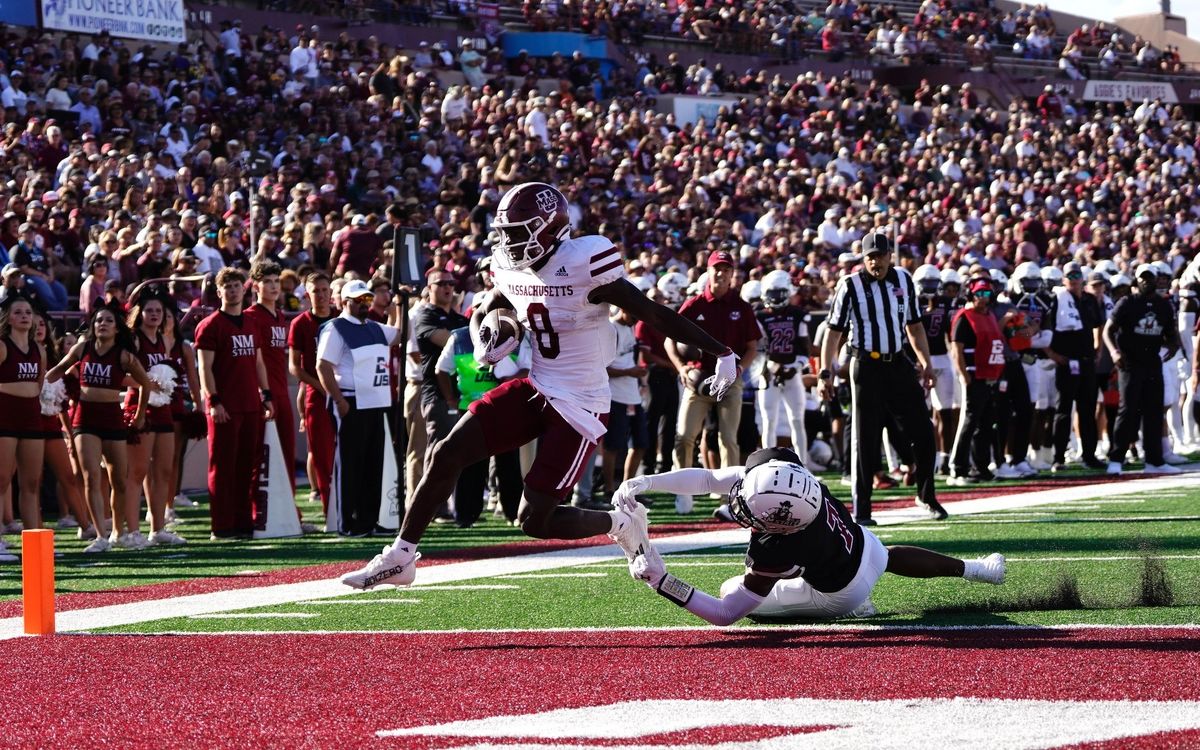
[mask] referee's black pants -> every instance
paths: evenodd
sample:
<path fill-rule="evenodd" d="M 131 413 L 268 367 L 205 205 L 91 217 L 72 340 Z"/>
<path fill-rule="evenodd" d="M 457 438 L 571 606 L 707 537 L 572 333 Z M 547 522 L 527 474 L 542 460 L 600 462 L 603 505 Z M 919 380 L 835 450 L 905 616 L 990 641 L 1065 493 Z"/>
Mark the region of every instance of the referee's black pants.
<path fill-rule="evenodd" d="M 882 429 L 885 423 L 885 415 L 892 417 L 900 429 L 899 434 L 911 445 L 918 497 L 925 502 L 935 502 L 934 473 L 935 442 L 931 417 L 925 402 L 925 393 L 910 362 L 902 356 L 887 362 L 854 356 L 851 360 L 850 370 L 852 405 L 852 448 L 854 516 L 856 520 L 871 518 L 871 498 L 874 476 L 880 467 Z"/>
<path fill-rule="evenodd" d="M 646 414 L 647 418 L 647 444 L 642 461 L 646 474 L 662 473 L 671 470 L 673 466 L 673 455 L 680 397 L 678 379 L 671 369 L 655 366 L 650 368 L 648 376 L 649 402 Z"/>
<path fill-rule="evenodd" d="M 1131 364 L 1120 370 L 1118 376 L 1120 400 L 1112 444 L 1108 453 L 1108 461 L 1123 462 L 1129 447 L 1136 441 L 1139 425 L 1142 432 L 1144 458 L 1147 464 L 1158 466 L 1163 464 L 1162 434 L 1163 420 L 1161 406 L 1164 400 L 1164 384 L 1161 364 Z"/>
<path fill-rule="evenodd" d="M 1054 418 L 1054 462 L 1063 464 L 1072 429 L 1071 418 L 1073 405 L 1078 413 L 1079 433 L 1083 462 L 1096 462 L 1097 428 L 1095 413 L 1098 394 L 1098 388 L 1093 357 L 1086 357 L 1079 360 L 1079 374 L 1073 374 L 1068 366 L 1057 366 L 1056 371 L 1056 383 L 1059 399 Z"/>

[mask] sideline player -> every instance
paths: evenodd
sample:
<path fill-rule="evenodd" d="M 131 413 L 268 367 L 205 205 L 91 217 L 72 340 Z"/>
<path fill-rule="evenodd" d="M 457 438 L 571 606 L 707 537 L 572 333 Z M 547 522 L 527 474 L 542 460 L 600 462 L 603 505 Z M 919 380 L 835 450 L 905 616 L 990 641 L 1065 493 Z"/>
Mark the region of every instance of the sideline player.
<path fill-rule="evenodd" d="M 730 510 L 737 523 L 752 530 L 744 575 L 728 579 L 721 587 L 721 598 L 712 597 L 668 573 L 664 561 L 652 545 L 629 564 L 631 575 L 645 582 L 658 593 L 713 625 L 726 626 L 753 612 L 757 616 L 828 618 L 851 616 L 865 617 L 877 613 L 869 595 L 884 572 L 912 578 L 960 577 L 970 581 L 1002 584 L 1005 576 L 1005 558 L 997 552 L 981 560 L 965 561 L 912 545 L 887 547 L 869 530 L 854 523 L 847 509 L 785 448 L 760 449 L 749 456 L 746 467 L 730 467 L 716 470 L 684 469 L 658 475 L 637 477 L 622 484 L 613 499 L 620 508 L 638 504 L 635 496 L 645 492 L 692 493 L 718 492 L 729 496 Z"/>
<path fill-rule="evenodd" d="M 437 507 L 447 499 L 463 469 L 490 456 L 510 451 L 541 437 L 538 454 L 527 476 L 517 519 L 524 533 L 537 538 L 575 539 L 608 533 L 631 558 L 649 545 L 644 507 L 595 511 L 560 505 L 589 463 L 593 448 L 604 432 L 611 396 L 606 368 L 615 351 L 615 332 L 609 322 L 609 304 L 622 309 L 673 338 L 718 356 L 709 388 L 719 399 L 739 375 L 734 353 L 670 308 L 654 303 L 625 279 L 622 252 L 607 239 L 596 235 L 572 238 L 566 198 L 557 188 L 543 183 L 524 183 L 508 191 L 500 201 L 493 226 L 499 237 L 493 250 L 495 290 L 470 320 L 478 360 L 492 365 L 518 346 L 517 336 L 501 341 L 483 320 L 492 309 L 512 308 L 532 341 L 533 358 L 529 376 L 508 381 L 471 404 L 470 411 L 434 449 L 424 476 L 411 498 L 398 538 L 360 570 L 341 578 L 346 585 L 363 590 L 381 584 L 410 585 L 415 577 L 416 548 Z"/>
<path fill-rule="evenodd" d="M 962 400 L 961 386 L 955 375 L 949 356 L 948 335 L 953 317 L 961 305 L 956 293 L 962 281 L 956 271 L 939 272 L 936 266 L 927 263 L 916 270 L 913 279 L 917 286 L 921 304 L 921 321 L 924 327 L 935 374 L 934 386 L 930 391 L 937 446 L 935 471 L 949 473 L 949 455 L 955 439 Z"/>
<path fill-rule="evenodd" d="M 1052 423 L 1056 394 L 1054 379 L 1054 364 L 1046 353 L 1054 333 L 1044 326 L 1053 299 L 1045 290 L 1042 270 L 1033 261 L 1025 261 L 1015 269 L 1011 282 L 1013 294 L 1011 300 L 1013 308 L 1024 315 L 1026 326 L 1038 332 L 1029 338 L 1028 345 L 1021 350 L 1021 359 L 1028 386 L 1030 401 L 1035 412 L 1029 438 L 1032 459 L 1028 461 L 1032 469 L 1043 471 L 1051 469 L 1052 449 L 1052 430 L 1048 427 Z"/>
<path fill-rule="evenodd" d="M 777 428 L 781 404 L 787 415 L 793 448 L 803 461 L 808 459 L 805 419 L 806 393 L 803 383 L 802 371 L 810 352 L 805 312 L 789 303 L 795 291 L 789 274 L 781 269 L 767 273 L 762 282 L 763 308 L 755 314 L 765 334 L 764 359 L 762 369 L 757 375 L 758 382 L 757 405 L 762 429 L 761 442 L 764 449 L 777 445 Z"/>

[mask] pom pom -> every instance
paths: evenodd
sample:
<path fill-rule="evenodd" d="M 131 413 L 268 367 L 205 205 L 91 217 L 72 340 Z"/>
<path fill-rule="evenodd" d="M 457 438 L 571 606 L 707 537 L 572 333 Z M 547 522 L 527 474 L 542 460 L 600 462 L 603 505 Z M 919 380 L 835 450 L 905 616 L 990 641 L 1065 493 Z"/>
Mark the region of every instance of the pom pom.
<path fill-rule="evenodd" d="M 161 407 L 169 404 L 176 386 L 177 372 L 168 364 L 161 363 L 153 366 L 147 373 L 151 381 L 160 386 L 161 390 L 151 392 L 149 396 L 149 405 L 153 407 Z"/>
<path fill-rule="evenodd" d="M 41 412 L 44 416 L 54 416 L 60 413 L 67 398 L 66 387 L 62 379 L 52 383 L 48 381 L 44 382 L 39 396 Z"/>

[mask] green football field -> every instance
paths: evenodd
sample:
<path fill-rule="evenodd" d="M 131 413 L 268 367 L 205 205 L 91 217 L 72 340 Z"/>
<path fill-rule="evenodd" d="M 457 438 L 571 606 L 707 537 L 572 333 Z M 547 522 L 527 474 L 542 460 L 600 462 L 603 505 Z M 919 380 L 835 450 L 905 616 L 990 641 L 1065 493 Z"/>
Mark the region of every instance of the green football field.
<path fill-rule="evenodd" d="M 881 614 L 855 624 L 926 625 L 1175 624 L 1200 623 L 1200 480 L 1179 488 L 1105 497 L 1103 484 L 1096 487 L 1096 498 L 876 528 L 885 544 L 913 544 L 967 559 L 998 551 L 1009 557 L 1008 580 L 1001 588 L 954 579 L 916 580 L 884 575 L 872 598 Z M 458 630 L 694 626 L 704 624 L 629 578 L 623 562 L 614 560 L 539 572 L 492 576 L 432 587 L 393 588 L 336 598 L 246 609 L 217 616 L 162 619 L 97 632 L 181 632 Z M 60 560 L 60 590 L 85 590 L 177 578 L 183 568 L 191 576 L 245 575 L 249 571 L 364 558 L 374 554 L 386 539 L 344 541 L 322 536 L 308 539 L 231 543 L 200 543 L 173 550 L 111 554 L 96 562 L 71 553 Z M 666 556 L 672 573 L 714 594 L 724 580 L 741 572 L 743 546 L 733 545 Z M 433 528 L 421 548 L 426 551 L 520 540 L 520 532 L 490 519 L 469 530 Z M 663 497 L 652 511 L 652 523 L 681 525 Z M 700 521 L 716 501 L 705 499 L 693 518 Z M 743 620 L 742 625 L 772 625 L 770 621 Z"/>

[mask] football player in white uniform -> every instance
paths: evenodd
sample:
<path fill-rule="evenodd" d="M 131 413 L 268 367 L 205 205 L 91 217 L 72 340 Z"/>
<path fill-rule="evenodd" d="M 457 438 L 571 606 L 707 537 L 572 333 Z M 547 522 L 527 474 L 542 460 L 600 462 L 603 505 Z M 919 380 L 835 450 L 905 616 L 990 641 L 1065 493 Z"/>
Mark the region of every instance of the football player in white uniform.
<path fill-rule="evenodd" d="M 723 583 L 720 599 L 706 594 L 668 573 L 664 561 L 652 545 L 628 564 L 632 576 L 647 583 L 653 590 L 713 625 L 728 625 L 753 612 L 757 616 L 828 618 L 876 614 L 869 595 L 884 572 L 915 578 L 961 577 L 971 581 L 1002 584 L 1005 576 L 1005 557 L 996 553 L 980 560 L 965 561 L 911 545 L 887 547 L 869 530 L 855 523 L 846 508 L 799 461 L 795 453 L 781 447 L 757 450 L 748 457 L 747 465 L 714 470 L 685 469 L 627 480 L 614 495 L 615 506 L 626 508 L 637 505 L 636 495 L 651 491 L 694 494 L 717 492 L 728 495 L 730 514 L 740 524 L 752 530 L 746 556 L 746 572 Z"/>
<path fill-rule="evenodd" d="M 399 537 L 363 568 L 342 578 L 344 584 L 363 590 L 380 584 L 409 585 L 414 579 L 418 544 L 437 507 L 448 498 L 463 468 L 541 438 L 536 458 L 527 476 L 517 518 L 524 532 L 535 538 L 577 539 L 608 533 L 625 551 L 630 560 L 649 545 L 644 508 L 591 511 L 560 504 L 589 465 L 594 447 L 604 432 L 611 397 L 606 367 L 613 355 L 616 336 L 609 321 L 609 305 L 621 308 L 667 335 L 719 357 L 708 387 L 722 394 L 740 377 L 734 352 L 671 309 L 650 300 L 625 278 L 623 256 L 610 240 L 597 235 L 572 238 L 566 198 L 557 188 L 543 183 L 522 183 L 504 194 L 492 225 L 499 238 L 492 252 L 495 290 L 474 313 L 470 324 L 478 361 L 492 365 L 516 349 L 520 336 L 505 336 L 485 319 L 493 309 L 512 309 L 532 341 L 532 363 L 528 377 L 510 380 L 471 404 L 469 412 L 435 448 L 422 479 L 409 498 Z"/>

